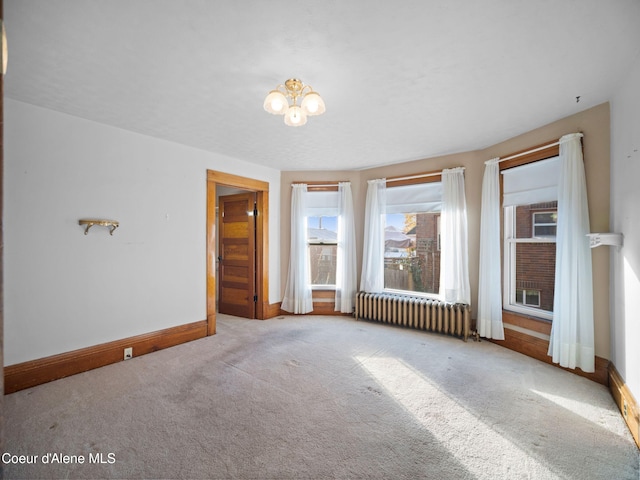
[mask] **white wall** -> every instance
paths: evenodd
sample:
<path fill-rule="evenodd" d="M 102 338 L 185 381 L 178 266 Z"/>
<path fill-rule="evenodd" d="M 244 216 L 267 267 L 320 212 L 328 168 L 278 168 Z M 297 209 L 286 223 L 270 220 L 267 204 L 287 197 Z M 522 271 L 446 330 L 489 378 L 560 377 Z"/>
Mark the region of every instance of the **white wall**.
<path fill-rule="evenodd" d="M 611 296 L 612 340 L 613 362 L 637 400 L 640 399 L 640 207 L 640 57 L 630 74 L 625 78 L 611 102 L 611 230 L 624 233 L 624 245 L 619 251 L 615 248 L 603 247 L 611 249 L 612 289 Z"/>
<path fill-rule="evenodd" d="M 105 342 L 206 319 L 206 170 L 211 169 L 258 179 L 270 183 L 270 212 L 280 212 L 280 171 L 122 130 L 5 98 L 5 163 L 4 178 L 5 366 Z M 280 295 L 279 248 L 272 248 L 269 253 L 270 303 L 278 302 Z M 93 226 L 86 237 L 77 219 L 88 217 L 106 218 L 120 221 L 120 226 L 111 237 L 105 227 Z M 272 215 L 269 227 L 270 245 L 279 246 L 280 225 L 278 215 Z"/>

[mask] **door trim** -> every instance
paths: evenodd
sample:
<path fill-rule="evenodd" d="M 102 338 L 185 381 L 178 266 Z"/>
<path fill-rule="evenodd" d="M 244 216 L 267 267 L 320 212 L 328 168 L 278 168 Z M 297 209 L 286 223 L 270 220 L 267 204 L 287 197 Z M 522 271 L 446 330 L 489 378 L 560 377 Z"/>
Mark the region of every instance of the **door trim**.
<path fill-rule="evenodd" d="M 207 218 L 206 222 L 207 240 L 207 266 L 206 270 L 207 314 L 207 335 L 214 335 L 216 331 L 216 309 L 217 291 L 215 266 L 216 258 L 216 224 L 217 220 L 216 211 L 216 191 L 217 185 L 221 185 L 243 189 L 256 192 L 256 202 L 258 213 L 255 224 L 256 232 L 256 293 L 258 300 L 256 307 L 256 319 L 268 319 L 268 312 L 264 306 L 268 305 L 269 283 L 268 255 L 269 189 L 269 183 L 263 181 L 212 170 L 207 170 Z"/>

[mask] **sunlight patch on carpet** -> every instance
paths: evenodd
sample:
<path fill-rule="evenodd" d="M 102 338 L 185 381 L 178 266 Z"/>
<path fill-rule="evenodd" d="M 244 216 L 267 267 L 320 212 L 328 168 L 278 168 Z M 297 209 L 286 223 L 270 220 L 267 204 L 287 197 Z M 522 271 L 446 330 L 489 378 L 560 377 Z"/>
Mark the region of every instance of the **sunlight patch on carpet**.
<path fill-rule="evenodd" d="M 387 357 L 356 357 L 355 358 L 366 372 L 383 388 L 385 392 L 414 417 L 421 426 L 429 430 L 430 434 L 462 465 L 476 478 L 492 478 L 512 474 L 521 477 L 528 472 L 536 478 L 561 478 L 563 477 L 530 455 L 475 415 L 471 413 L 420 373 L 399 359 Z M 514 465 L 519 465 L 518 471 L 510 470 Z"/>
<path fill-rule="evenodd" d="M 581 401 L 533 389 L 530 389 L 530 391 L 559 406 L 601 427 L 606 428 L 607 422 L 599 420 L 612 416 L 611 410 Z M 626 439 L 625 431 L 615 431 L 608 429 L 608 430 Z"/>

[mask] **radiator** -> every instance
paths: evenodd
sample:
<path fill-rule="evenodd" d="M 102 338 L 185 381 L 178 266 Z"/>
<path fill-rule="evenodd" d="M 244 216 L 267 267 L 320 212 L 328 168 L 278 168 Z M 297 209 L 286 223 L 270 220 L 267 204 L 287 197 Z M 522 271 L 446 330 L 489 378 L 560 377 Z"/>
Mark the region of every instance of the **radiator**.
<path fill-rule="evenodd" d="M 375 293 L 357 292 L 356 297 L 356 303 L 355 312 L 356 320 L 363 319 L 407 327 L 420 330 L 431 331 L 455 336 L 467 341 L 470 334 L 470 306 L 463 304 L 448 304 L 437 300 L 387 293 Z"/>

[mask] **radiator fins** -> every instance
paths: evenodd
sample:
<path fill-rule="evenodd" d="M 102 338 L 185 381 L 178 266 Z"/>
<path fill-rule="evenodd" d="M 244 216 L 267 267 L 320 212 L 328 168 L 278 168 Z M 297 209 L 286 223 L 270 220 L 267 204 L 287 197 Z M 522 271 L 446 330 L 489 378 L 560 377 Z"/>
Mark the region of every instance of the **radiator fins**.
<path fill-rule="evenodd" d="M 470 334 L 470 310 L 469 305 L 461 304 L 448 304 L 437 300 L 384 293 L 374 293 L 358 292 L 356 296 L 356 305 L 355 312 L 356 320 L 363 319 L 421 330 L 430 331 L 455 336 L 467 341 Z"/>

